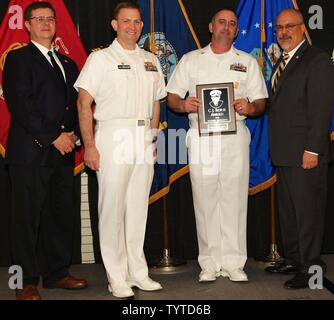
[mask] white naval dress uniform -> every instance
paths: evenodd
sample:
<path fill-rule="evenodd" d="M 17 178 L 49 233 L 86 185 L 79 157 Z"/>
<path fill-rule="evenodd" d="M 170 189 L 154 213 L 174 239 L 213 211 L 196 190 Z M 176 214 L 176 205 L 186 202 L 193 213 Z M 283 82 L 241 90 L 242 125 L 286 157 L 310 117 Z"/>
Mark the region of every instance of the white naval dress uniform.
<path fill-rule="evenodd" d="M 196 221 L 199 250 L 198 260 L 202 269 L 216 274 L 221 270 L 231 271 L 243 268 L 247 258 L 246 237 L 247 208 L 249 173 L 249 154 L 250 134 L 244 122 L 245 116 L 236 115 L 237 123 L 237 134 L 225 135 L 203 136 L 199 137 L 198 130 L 197 113 L 189 113 L 190 127 L 187 136 L 187 141 L 190 173 Z M 209 44 L 207 47 L 193 51 L 182 57 L 167 85 L 167 91 L 179 95 L 182 99 L 188 91 L 190 96 L 196 96 L 196 85 L 229 82 L 234 82 L 235 99 L 244 98 L 252 101 L 267 97 L 267 91 L 261 71 L 257 62 L 252 56 L 233 47 L 227 52 L 223 54 L 214 54 Z"/>
<path fill-rule="evenodd" d="M 96 105 L 94 115 L 96 121 L 95 138 L 95 143 L 100 155 L 100 168 L 97 174 L 99 189 L 99 229 L 101 252 L 110 286 L 122 284 L 127 280 L 133 279 L 140 280 L 148 277 L 148 269 L 143 250 L 147 216 L 149 193 L 153 177 L 153 153 L 152 134 L 150 128 L 154 102 L 166 97 L 165 83 L 158 59 L 152 54 L 141 49 L 137 46 L 135 50 L 125 50 L 116 39 L 108 48 L 95 52 L 90 55 L 75 84 L 75 88 L 83 88 L 94 98 Z"/>

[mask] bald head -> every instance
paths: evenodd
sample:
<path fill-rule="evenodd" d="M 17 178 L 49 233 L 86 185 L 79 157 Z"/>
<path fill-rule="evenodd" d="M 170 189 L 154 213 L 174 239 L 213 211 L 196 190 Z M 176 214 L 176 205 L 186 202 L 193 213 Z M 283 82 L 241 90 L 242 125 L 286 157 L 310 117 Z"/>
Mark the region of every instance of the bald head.
<path fill-rule="evenodd" d="M 303 16 L 300 11 L 292 8 L 288 8 L 281 11 L 277 17 L 277 21 L 281 15 L 290 15 L 295 16 L 296 20 L 299 23 L 304 23 L 304 19 Z"/>

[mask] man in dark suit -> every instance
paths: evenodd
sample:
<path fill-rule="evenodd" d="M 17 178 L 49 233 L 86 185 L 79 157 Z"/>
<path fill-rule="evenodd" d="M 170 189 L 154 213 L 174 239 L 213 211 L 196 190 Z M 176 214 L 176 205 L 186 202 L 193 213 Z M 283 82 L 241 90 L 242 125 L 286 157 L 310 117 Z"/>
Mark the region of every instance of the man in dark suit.
<path fill-rule="evenodd" d="M 13 263 L 23 268 L 23 288 L 16 291 L 17 300 L 38 300 L 42 298 L 36 288 L 41 274 L 43 279 L 43 287 L 50 288 L 80 289 L 87 286 L 87 282 L 81 279 L 77 279 L 70 275 L 68 270 L 71 262 L 72 250 L 72 239 L 74 224 L 73 189 L 74 148 L 79 135 L 76 106 L 76 92 L 73 85 L 78 75 L 77 67 L 73 61 L 53 50 L 52 44 L 56 29 L 56 14 L 54 8 L 47 2 L 34 2 L 25 9 L 25 25 L 30 34 L 31 42 L 26 46 L 10 52 L 7 57 L 3 73 L 3 91 L 11 114 L 11 121 L 8 138 L 6 156 L 12 187 L 12 212 L 11 221 L 12 255 Z"/>
<path fill-rule="evenodd" d="M 272 87 L 269 100 L 269 121 L 270 151 L 273 162 L 277 168 L 277 185 L 279 217 L 285 258 L 285 263 L 275 267 L 268 267 L 266 271 L 272 273 L 295 274 L 293 278 L 284 283 L 284 287 L 289 288 L 307 288 L 312 274 L 309 268 L 314 265 L 319 265 L 320 274 L 325 271 L 325 265 L 320 257 L 323 235 L 326 199 L 326 181 L 330 146 L 329 131 L 333 109 L 334 95 L 334 68 L 328 55 L 319 49 L 309 45 L 304 39 L 305 27 L 301 13 L 293 8 L 282 11 L 278 16 L 276 25 L 277 39 L 283 51 L 282 57 L 274 69 L 272 79 Z"/>

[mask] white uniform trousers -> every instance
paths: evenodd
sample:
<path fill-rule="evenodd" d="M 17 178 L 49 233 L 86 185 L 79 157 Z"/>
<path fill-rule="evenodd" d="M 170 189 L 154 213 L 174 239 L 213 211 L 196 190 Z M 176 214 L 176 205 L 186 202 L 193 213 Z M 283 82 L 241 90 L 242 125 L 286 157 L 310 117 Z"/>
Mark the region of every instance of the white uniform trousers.
<path fill-rule="evenodd" d="M 243 121 L 237 121 L 237 134 L 230 134 L 199 137 L 197 123 L 192 123 L 187 139 L 190 173 L 196 222 L 199 251 L 198 261 L 202 269 L 218 272 L 222 269 L 231 271 L 238 268 L 243 268 L 247 259 L 246 234 L 249 169 L 249 154 L 250 134 Z"/>
<path fill-rule="evenodd" d="M 148 269 L 143 249 L 147 218 L 149 194 L 153 177 L 153 155 L 152 134 L 148 125 L 150 120 L 145 120 L 147 124 L 137 127 L 137 120 L 126 119 L 124 120 L 113 120 L 106 122 L 99 122 L 96 128 L 95 142 L 100 155 L 100 169 L 97 174 L 99 189 L 98 209 L 99 213 L 99 232 L 101 252 L 108 279 L 111 286 L 123 283 L 129 279 L 142 279 L 148 276 Z"/>

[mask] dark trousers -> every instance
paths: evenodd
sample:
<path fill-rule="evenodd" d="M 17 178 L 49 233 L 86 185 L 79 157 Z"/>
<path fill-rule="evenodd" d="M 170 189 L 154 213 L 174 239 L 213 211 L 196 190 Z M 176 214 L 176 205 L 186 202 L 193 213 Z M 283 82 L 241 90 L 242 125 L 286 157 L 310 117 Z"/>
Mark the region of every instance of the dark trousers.
<path fill-rule="evenodd" d="M 323 265 L 320 256 L 323 238 L 326 204 L 328 164 L 324 161 L 319 163 L 318 167 L 310 170 L 305 170 L 301 167 L 277 167 L 277 190 L 278 212 L 281 230 L 284 253 L 287 262 L 293 264 L 300 266 L 302 272 L 308 272 L 309 266 L 316 264 Z"/>
<path fill-rule="evenodd" d="M 74 221 L 73 198 L 73 166 L 48 167 L 36 166 L 23 166 L 9 165 L 9 170 L 11 182 L 11 200 L 12 205 L 11 228 L 12 258 L 14 264 L 23 267 L 23 278 L 24 286 L 31 284 L 37 284 L 41 274 L 45 283 L 51 283 L 68 275 L 68 269 L 71 263 Z"/>

